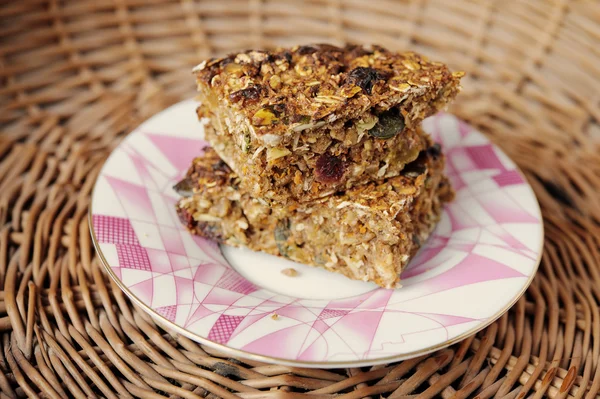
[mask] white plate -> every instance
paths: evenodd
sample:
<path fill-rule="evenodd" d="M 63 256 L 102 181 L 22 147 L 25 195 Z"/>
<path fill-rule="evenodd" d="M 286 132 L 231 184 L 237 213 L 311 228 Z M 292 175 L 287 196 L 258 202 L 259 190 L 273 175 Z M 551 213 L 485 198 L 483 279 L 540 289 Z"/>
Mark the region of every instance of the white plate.
<path fill-rule="evenodd" d="M 171 187 L 184 175 L 192 160 L 206 144 L 202 139 L 202 128 L 196 119 L 195 102 L 188 100 L 167 109 L 142 124 L 115 149 L 101 171 L 92 196 L 91 229 L 94 244 L 110 275 L 131 299 L 163 324 L 196 341 L 218 348 L 235 356 L 276 363 L 309 367 L 354 367 L 400 360 L 431 352 L 459 341 L 487 326 L 510 308 L 524 292 L 533 278 L 541 256 L 543 239 L 542 219 L 535 195 L 512 161 L 483 135 L 449 114 L 441 114 L 424 121 L 424 127 L 442 146 L 447 158 L 447 172 L 457 193 L 455 201 L 446 206 L 441 221 L 430 238 L 402 276 L 402 289 L 389 290 L 272 256 L 228 247 L 221 248 L 212 242 L 191 235 L 181 226 L 173 207 L 178 197 Z M 300 272 L 297 277 L 286 277 L 280 270 L 292 266 Z"/>

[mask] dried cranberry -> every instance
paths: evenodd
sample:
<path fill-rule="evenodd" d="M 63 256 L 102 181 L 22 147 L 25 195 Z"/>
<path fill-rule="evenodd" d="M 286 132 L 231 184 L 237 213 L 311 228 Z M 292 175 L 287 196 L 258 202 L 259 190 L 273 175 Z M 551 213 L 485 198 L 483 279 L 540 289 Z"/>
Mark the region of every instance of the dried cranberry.
<path fill-rule="evenodd" d="M 179 207 L 177 207 L 177 214 L 181 223 L 189 229 L 193 228 L 195 222 L 193 218 L 192 214 L 189 210 Z"/>
<path fill-rule="evenodd" d="M 348 83 L 354 84 L 362 88 L 366 93 L 370 95 L 373 87 L 376 82 L 380 80 L 385 80 L 389 77 L 389 73 L 374 68 L 366 67 L 357 67 L 349 72 L 347 76 L 346 81 Z"/>
<path fill-rule="evenodd" d="M 324 183 L 334 183 L 339 182 L 344 174 L 346 167 L 343 161 L 339 158 L 330 154 L 326 153 L 320 156 L 317 160 L 316 164 L 315 175 L 317 181 Z"/>
<path fill-rule="evenodd" d="M 256 103 L 260 98 L 262 90 L 262 86 L 258 85 L 254 85 L 244 89 L 231 93 L 229 97 L 232 102 L 238 102 L 242 101 L 246 104 L 247 103 Z"/>

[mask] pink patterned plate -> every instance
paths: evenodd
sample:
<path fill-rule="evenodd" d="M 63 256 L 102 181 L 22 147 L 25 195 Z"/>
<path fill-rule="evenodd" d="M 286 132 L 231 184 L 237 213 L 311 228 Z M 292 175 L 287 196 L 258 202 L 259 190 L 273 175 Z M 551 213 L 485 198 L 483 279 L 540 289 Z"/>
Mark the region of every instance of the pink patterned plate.
<path fill-rule="evenodd" d="M 198 155 L 205 144 L 195 113 L 196 102 L 189 100 L 175 105 L 148 120 L 127 137 L 108 159 L 99 176 L 92 197 L 91 232 L 97 250 L 110 275 L 131 299 L 163 325 L 197 341 L 239 357 L 288 365 L 311 367 L 354 367 L 394 361 L 428 353 L 459 341 L 487 326 L 510 308 L 524 292 L 533 278 L 541 256 L 543 228 L 539 207 L 533 192 L 512 161 L 480 133 L 448 114 L 441 114 L 424 121 L 425 129 L 442 145 L 447 156 L 447 172 L 457 192 L 456 200 L 446 207 L 442 219 L 432 236 L 403 274 L 402 289 L 390 290 L 264 254 L 217 245 L 188 233 L 180 224 L 174 210 L 177 195 L 171 188 L 185 173 L 193 157 Z M 295 277 L 287 276 L 280 271 L 292 266 L 300 273 Z"/>

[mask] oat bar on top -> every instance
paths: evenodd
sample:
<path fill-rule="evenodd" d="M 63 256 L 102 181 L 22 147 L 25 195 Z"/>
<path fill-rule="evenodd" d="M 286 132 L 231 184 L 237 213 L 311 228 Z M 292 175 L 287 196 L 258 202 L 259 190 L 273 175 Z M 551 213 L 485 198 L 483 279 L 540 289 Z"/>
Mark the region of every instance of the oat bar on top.
<path fill-rule="evenodd" d="M 394 288 L 399 280 L 399 274 L 428 236 L 439 219 L 443 203 L 452 199 L 453 193 L 443 172 L 444 160 L 438 146 L 434 145 L 425 150 L 396 177 L 355 187 L 345 192 L 310 202 L 272 208 L 263 200 L 254 198 L 240 190 L 241 180 L 219 157 L 211 148 L 194 160 L 186 178 L 178 184 L 178 191 L 186 196 L 177 203 L 177 212 L 182 222 L 193 233 L 228 245 L 243 246 L 343 274 L 352 279 L 374 282 L 382 287 Z"/>
<path fill-rule="evenodd" d="M 414 160 L 425 144 L 417 129 L 420 122 L 446 106 L 458 92 L 461 73 L 452 73 L 445 65 L 411 52 L 402 53 L 392 52 L 383 48 L 351 45 L 341 48 L 329 45 L 310 45 L 272 51 L 249 51 L 203 62 L 194 69 L 201 100 L 197 115 L 208 121 L 206 136 L 219 155 L 242 179 L 243 188 L 254 197 L 281 203 L 310 201 L 373 180 L 397 176 L 406 164 Z"/>

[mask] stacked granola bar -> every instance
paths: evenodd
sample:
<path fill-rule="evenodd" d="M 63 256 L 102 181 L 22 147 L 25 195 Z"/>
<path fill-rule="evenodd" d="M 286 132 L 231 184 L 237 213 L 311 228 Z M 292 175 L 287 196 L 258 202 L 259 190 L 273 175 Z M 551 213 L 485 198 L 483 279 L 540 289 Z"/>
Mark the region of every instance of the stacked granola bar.
<path fill-rule="evenodd" d="M 399 280 L 400 272 L 428 235 L 439 218 L 442 204 L 452 199 L 453 193 L 443 173 L 444 159 L 439 147 L 420 129 L 420 121 L 442 109 L 458 93 L 461 73 L 453 73 L 444 65 L 413 53 L 394 53 L 380 47 L 311 45 L 267 52 L 249 51 L 204 62 L 194 69 L 201 98 L 198 115 L 205 124 L 206 137 L 212 147 L 194 161 L 185 179 L 174 187 L 183 197 L 176 206 L 181 220 L 193 233 L 235 246 L 244 246 L 344 274 L 350 278 L 374 282 L 383 287 L 393 288 Z"/>

